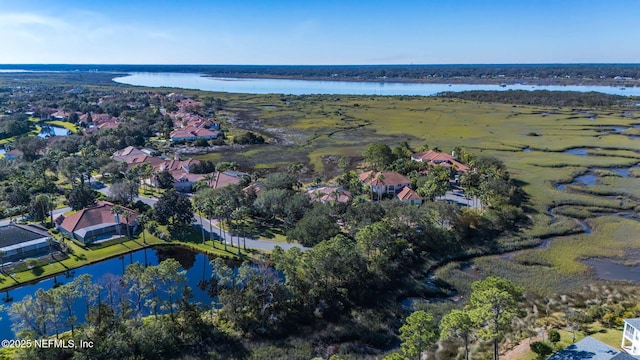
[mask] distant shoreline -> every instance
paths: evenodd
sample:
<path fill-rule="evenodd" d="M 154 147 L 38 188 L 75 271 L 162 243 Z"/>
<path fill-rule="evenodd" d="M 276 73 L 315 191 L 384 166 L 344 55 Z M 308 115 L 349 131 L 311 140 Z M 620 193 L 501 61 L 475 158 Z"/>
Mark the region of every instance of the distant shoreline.
<path fill-rule="evenodd" d="M 246 79 L 265 79 L 288 80 L 321 81 L 366 82 L 393 83 L 432 84 L 466 84 L 489 85 L 514 85 L 516 84 L 538 86 L 600 86 L 623 87 L 640 87 L 640 80 L 591 79 L 565 79 L 561 78 L 537 79 L 512 78 L 485 79 L 470 77 L 440 78 L 378 78 L 374 79 L 351 77 L 328 77 L 298 76 L 287 76 L 251 74 L 211 74 L 207 73 L 202 75 L 203 77 L 227 79 L 231 78 Z"/>
<path fill-rule="evenodd" d="M 468 64 L 446 65 L 131 65 L 121 64 L 103 65 L 81 64 L 6 64 L 0 66 L 0 73 L 16 75 L 23 74 L 20 70 L 44 72 L 141 73 L 197 73 L 209 77 L 259 79 L 273 79 L 361 82 L 398 83 L 451 84 L 560 85 L 608 86 L 621 87 L 640 87 L 640 64 Z"/>

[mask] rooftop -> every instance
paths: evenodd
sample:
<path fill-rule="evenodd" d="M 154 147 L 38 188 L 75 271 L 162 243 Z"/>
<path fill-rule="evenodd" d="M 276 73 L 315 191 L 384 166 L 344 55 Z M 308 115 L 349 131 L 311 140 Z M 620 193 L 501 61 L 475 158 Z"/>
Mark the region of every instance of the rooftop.
<path fill-rule="evenodd" d="M 367 171 L 359 175 L 359 180 L 367 184 L 376 186 L 385 185 L 391 185 L 406 184 L 410 184 L 411 182 L 408 178 L 401 174 L 396 172 L 381 172 Z"/>
<path fill-rule="evenodd" d="M 634 318 L 630 319 L 625 319 L 623 320 L 631 326 L 638 330 L 640 330 L 640 318 Z"/>
<path fill-rule="evenodd" d="M 30 225 L 24 225 L 10 224 L 5 226 L 0 226 L 0 248 L 6 248 L 15 245 L 35 240 L 49 237 L 49 234 L 45 231 Z"/>
<path fill-rule="evenodd" d="M 549 357 L 548 360 L 636 360 L 636 358 L 599 341 L 591 337 L 588 336 L 583 339 L 573 344 Z"/>

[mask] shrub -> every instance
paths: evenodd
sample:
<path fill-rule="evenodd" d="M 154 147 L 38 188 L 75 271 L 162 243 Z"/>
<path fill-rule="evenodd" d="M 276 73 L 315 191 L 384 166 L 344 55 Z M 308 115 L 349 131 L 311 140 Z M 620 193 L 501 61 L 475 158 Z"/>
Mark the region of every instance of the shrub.
<path fill-rule="evenodd" d="M 553 353 L 553 349 L 552 345 L 544 341 L 537 341 L 530 344 L 530 347 L 533 352 L 537 354 L 539 359 L 544 359 L 549 355 Z"/>

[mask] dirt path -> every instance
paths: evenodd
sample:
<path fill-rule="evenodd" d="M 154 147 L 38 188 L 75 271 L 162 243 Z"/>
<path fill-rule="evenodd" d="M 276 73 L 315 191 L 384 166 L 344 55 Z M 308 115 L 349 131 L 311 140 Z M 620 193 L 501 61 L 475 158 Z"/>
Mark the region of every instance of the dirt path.
<path fill-rule="evenodd" d="M 535 337 L 524 339 L 516 346 L 502 355 L 500 359 L 509 360 L 518 360 L 523 358 L 530 350 L 530 343 L 542 340 L 542 334 L 538 333 Z"/>

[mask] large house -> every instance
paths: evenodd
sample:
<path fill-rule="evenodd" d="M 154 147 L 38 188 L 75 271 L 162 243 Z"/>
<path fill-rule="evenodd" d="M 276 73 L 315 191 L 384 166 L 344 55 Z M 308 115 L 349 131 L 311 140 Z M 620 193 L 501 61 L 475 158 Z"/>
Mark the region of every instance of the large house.
<path fill-rule="evenodd" d="M 548 360 L 619 360 L 636 360 L 636 358 L 626 353 L 620 351 L 591 337 L 588 336 L 583 339 L 552 355 Z"/>
<path fill-rule="evenodd" d="M 3 263 L 19 261 L 29 257 L 36 257 L 48 254 L 50 249 L 50 242 L 52 239 L 45 229 L 40 228 L 34 225 L 26 225 L 8 224 L 10 225 L 0 226 L 0 251 L 2 254 L 1 262 Z"/>
<path fill-rule="evenodd" d="M 310 198 L 312 202 L 329 203 L 335 202 L 340 203 L 348 203 L 353 197 L 351 193 L 341 187 L 333 186 L 323 186 L 319 187 L 315 187 L 307 189 L 306 193 Z"/>
<path fill-rule="evenodd" d="M 376 194 L 379 201 L 383 195 L 394 196 L 401 191 L 403 187 L 408 186 L 412 183 L 408 178 L 401 174 L 396 172 L 382 172 L 369 171 L 362 173 L 358 176 L 360 181 L 364 184 L 370 186 L 372 192 Z"/>
<path fill-rule="evenodd" d="M 88 244 L 116 236 L 120 236 L 135 232 L 137 227 L 137 217 L 140 215 L 135 211 L 125 207 L 120 207 L 123 213 L 118 215 L 114 210 L 115 205 L 109 202 L 104 201 L 100 201 L 95 204 L 66 217 L 62 215 L 55 220 L 57 228 L 62 232 L 76 239 L 84 244 Z"/>
<path fill-rule="evenodd" d="M 210 140 L 218 138 L 219 132 L 215 130 L 210 130 L 204 127 L 187 126 L 185 127 L 173 130 L 170 134 L 170 138 L 172 142 L 183 141 L 192 141 L 200 139 Z"/>
<path fill-rule="evenodd" d="M 624 327 L 621 348 L 628 353 L 635 356 L 640 356 L 640 318 L 635 318 L 631 319 L 624 319 Z"/>
<path fill-rule="evenodd" d="M 174 175 L 174 187 L 177 191 L 184 192 L 190 192 L 195 182 L 201 181 L 211 188 L 216 189 L 240 183 L 241 179 L 245 174 L 231 171 L 226 171 L 224 172 L 215 172 L 208 174 L 194 174 L 184 173 L 177 177 Z"/>
<path fill-rule="evenodd" d="M 431 165 L 438 165 L 453 169 L 458 172 L 468 172 L 471 168 L 467 165 L 462 163 L 455 158 L 455 153 L 449 154 L 431 150 L 428 151 L 414 154 L 411 156 L 411 160 L 419 162 L 425 162 Z"/>

